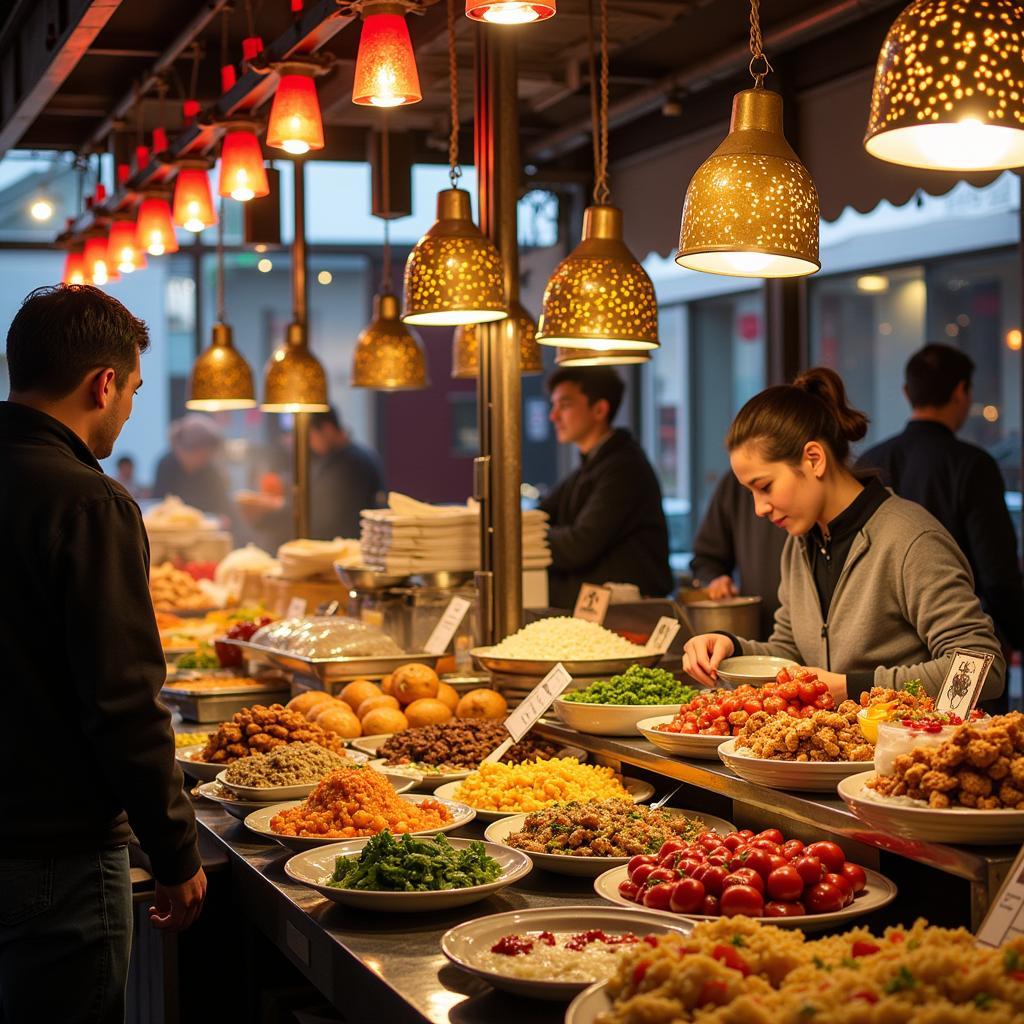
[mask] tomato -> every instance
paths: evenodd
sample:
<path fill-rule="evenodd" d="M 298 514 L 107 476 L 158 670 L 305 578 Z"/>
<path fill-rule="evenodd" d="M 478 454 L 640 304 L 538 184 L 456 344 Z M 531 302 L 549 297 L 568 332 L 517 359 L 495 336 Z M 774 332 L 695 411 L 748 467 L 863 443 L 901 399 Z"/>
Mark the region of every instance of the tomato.
<path fill-rule="evenodd" d="M 719 944 L 712 949 L 712 957 L 730 968 L 739 971 L 745 978 L 750 972 L 750 967 L 737 948 L 731 945 Z"/>
<path fill-rule="evenodd" d="M 844 895 L 840 889 L 828 882 L 819 882 L 805 891 L 803 901 L 810 913 L 833 913 L 841 910 L 844 904 Z"/>
<path fill-rule="evenodd" d="M 823 881 L 836 886 L 843 893 L 844 901 L 844 906 L 850 905 L 854 900 L 854 893 L 852 884 L 843 874 L 835 873 L 827 873 L 824 877 Z"/>
<path fill-rule="evenodd" d="M 771 866 L 771 870 L 773 871 L 781 867 L 787 866 L 789 863 L 788 859 L 781 855 L 771 854 L 769 856 Z"/>
<path fill-rule="evenodd" d="M 821 860 L 816 856 L 804 854 L 794 859 L 792 863 L 807 887 L 816 884 L 822 879 L 825 872 Z"/>
<path fill-rule="evenodd" d="M 834 706 L 834 701 L 831 695 L 827 693 L 817 695 L 814 700 L 813 705 L 816 709 L 823 710 L 831 710 Z"/>
<path fill-rule="evenodd" d="M 649 885 L 660 882 L 673 882 L 677 880 L 677 874 L 672 868 L 659 866 L 648 873 L 643 883 L 637 883 L 640 884 Z"/>
<path fill-rule="evenodd" d="M 787 684 L 792 678 L 787 668 L 781 668 L 777 674 L 776 681 L 779 684 Z"/>
<path fill-rule="evenodd" d="M 772 900 L 789 902 L 798 900 L 804 888 L 804 880 L 793 865 L 787 865 L 771 872 L 767 877 L 765 886 L 767 894 Z"/>
<path fill-rule="evenodd" d="M 855 895 L 858 895 L 866 889 L 866 875 L 864 870 L 860 865 L 846 861 L 842 867 L 841 872 L 852 884 Z"/>
<path fill-rule="evenodd" d="M 721 836 L 713 832 L 709 832 L 701 835 L 698 839 L 698 843 L 702 849 L 709 853 L 719 848 L 722 844 Z"/>
<path fill-rule="evenodd" d="M 739 847 L 746 844 L 744 838 L 737 832 L 732 832 L 725 836 L 722 841 L 722 845 L 731 851 L 735 850 Z"/>
<path fill-rule="evenodd" d="M 634 988 L 638 988 L 643 980 L 651 965 L 652 961 L 644 960 L 638 963 L 634 968 L 632 975 L 632 983 Z"/>
<path fill-rule="evenodd" d="M 703 915 L 715 917 L 720 915 L 720 897 L 708 894 L 705 898 L 701 911 Z"/>
<path fill-rule="evenodd" d="M 652 868 L 657 865 L 657 858 L 650 855 L 636 855 L 630 859 L 627 865 L 627 872 L 631 880 L 636 869 L 641 865 L 650 865 Z"/>
<path fill-rule="evenodd" d="M 729 873 L 724 866 L 708 866 L 701 878 L 701 880 L 707 893 L 715 896 L 719 896 L 723 890 L 725 880 Z"/>
<path fill-rule="evenodd" d="M 752 887 L 760 893 L 764 893 L 764 881 L 760 875 L 752 869 L 744 867 L 731 872 L 723 881 L 723 889 L 725 890 L 736 885 L 743 886 Z"/>
<path fill-rule="evenodd" d="M 758 837 L 756 837 L 750 844 L 753 848 L 764 851 L 770 854 L 777 855 L 782 854 L 782 847 L 775 841 Z"/>
<path fill-rule="evenodd" d="M 880 951 L 881 947 L 873 942 L 866 940 L 855 940 L 852 945 L 852 957 L 857 958 L 872 955 Z"/>
<path fill-rule="evenodd" d="M 727 917 L 742 915 L 753 917 L 762 917 L 764 912 L 764 902 L 762 894 L 759 890 L 749 885 L 741 885 L 728 886 L 723 892 L 719 902 L 721 915 Z"/>
<path fill-rule="evenodd" d="M 771 871 L 771 863 L 769 854 L 763 850 L 755 848 L 749 848 L 744 854 L 744 862 L 742 866 L 752 868 L 763 879 L 767 878 Z"/>
<path fill-rule="evenodd" d="M 644 863 L 637 866 L 629 875 L 631 881 L 640 886 L 644 886 L 648 878 L 657 866 L 653 864 Z"/>
<path fill-rule="evenodd" d="M 709 864 L 717 866 L 727 866 L 732 857 L 732 852 L 722 853 L 717 851 L 708 855 L 707 860 Z"/>
<path fill-rule="evenodd" d="M 656 855 L 659 863 L 670 853 L 690 851 L 690 844 L 683 840 L 679 839 L 672 839 L 664 842 Z"/>
<path fill-rule="evenodd" d="M 799 698 L 801 702 L 808 705 L 812 704 L 817 693 L 813 683 L 809 682 L 802 682 L 798 684 Z"/>
<path fill-rule="evenodd" d="M 792 917 L 805 915 L 806 911 L 802 903 L 798 901 L 785 902 L 783 901 L 772 901 L 765 904 L 764 913 L 764 917 Z"/>
<path fill-rule="evenodd" d="M 695 870 L 704 869 L 708 866 L 704 860 L 693 856 L 680 859 L 674 866 L 678 875 L 687 876 L 693 876 Z"/>
<path fill-rule="evenodd" d="M 814 677 L 814 681 L 813 684 L 816 694 L 823 694 L 828 692 L 828 687 L 826 683 Z"/>
<path fill-rule="evenodd" d="M 770 828 L 762 831 L 755 836 L 755 840 L 761 841 L 766 840 L 780 846 L 785 842 L 784 837 L 781 831 L 775 828 Z"/>
<path fill-rule="evenodd" d="M 841 872 L 845 859 L 845 855 L 842 849 L 834 842 L 820 841 L 809 845 L 805 851 L 807 855 L 818 857 L 829 872 Z"/>
<path fill-rule="evenodd" d="M 769 714 L 773 715 L 778 713 L 784 711 L 787 706 L 786 702 L 783 698 L 775 696 L 769 696 L 764 698 L 763 703 L 763 710 Z"/>
<path fill-rule="evenodd" d="M 742 707 L 743 710 L 752 715 L 763 710 L 763 702 L 759 699 L 755 698 L 751 698 L 744 701 Z"/>
<path fill-rule="evenodd" d="M 862 1001 L 871 1005 L 876 1004 L 880 998 L 877 994 L 870 990 L 865 989 L 852 993 L 849 998 L 852 1000 Z"/>
<path fill-rule="evenodd" d="M 740 709 L 741 703 L 734 698 L 729 697 L 722 701 L 720 706 L 722 715 L 727 717 Z"/>
<path fill-rule="evenodd" d="M 732 870 L 747 866 L 747 860 L 751 851 L 748 845 L 744 844 L 735 849 L 731 854 L 728 863 L 728 867 Z"/>
<path fill-rule="evenodd" d="M 778 695 L 785 700 L 790 702 L 795 701 L 799 698 L 799 689 L 798 684 L 787 679 L 778 688 Z"/>
<path fill-rule="evenodd" d="M 724 1005 L 729 1001 L 728 986 L 724 980 L 705 980 L 697 997 L 696 1006 L 713 1005 Z"/>
<path fill-rule="evenodd" d="M 639 886 L 633 882 L 628 880 L 624 880 L 619 884 L 618 891 L 621 896 L 632 901 L 636 902 L 639 894 Z"/>
<path fill-rule="evenodd" d="M 677 883 L 662 882 L 646 889 L 643 894 L 643 905 L 648 908 L 658 910 L 669 910 L 672 895 Z"/>
<path fill-rule="evenodd" d="M 782 853 L 787 859 L 791 860 L 801 854 L 805 848 L 803 843 L 799 840 L 795 839 L 791 839 L 782 844 Z"/>
<path fill-rule="evenodd" d="M 817 709 L 812 705 L 808 705 L 803 707 L 799 713 L 799 717 L 807 719 L 811 718 Z"/>
<path fill-rule="evenodd" d="M 712 719 L 717 719 L 723 716 L 722 708 L 718 705 L 709 705 L 706 710 L 706 714 Z"/>
<path fill-rule="evenodd" d="M 669 908 L 674 912 L 686 914 L 697 913 L 703 905 L 706 893 L 704 885 L 698 880 L 691 878 L 685 878 L 675 884 L 672 888 L 669 904 Z"/>

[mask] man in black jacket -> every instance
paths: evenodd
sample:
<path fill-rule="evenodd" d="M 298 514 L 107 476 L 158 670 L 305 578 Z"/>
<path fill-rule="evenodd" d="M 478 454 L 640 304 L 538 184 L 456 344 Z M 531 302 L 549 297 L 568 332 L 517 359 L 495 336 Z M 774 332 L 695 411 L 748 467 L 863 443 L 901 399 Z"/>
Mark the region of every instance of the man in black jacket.
<path fill-rule="evenodd" d="M 573 608 L 581 583 L 634 583 L 644 596 L 665 596 L 674 588 L 669 562 L 668 534 L 659 482 L 644 452 L 626 430 L 611 428 L 624 393 L 624 383 L 611 367 L 559 368 L 548 381 L 552 419 L 559 443 L 574 443 L 582 456 L 582 465 L 544 497 L 540 507 L 550 515 L 549 539 L 553 560 L 549 573 L 549 600 L 553 607 Z"/>
<path fill-rule="evenodd" d="M 1005 504 L 1003 479 L 995 460 L 981 448 L 955 438 L 970 414 L 974 364 L 966 354 L 948 345 L 929 344 L 913 355 L 906 365 L 904 391 L 913 413 L 903 432 L 870 449 L 858 460 L 857 468 L 879 470 L 883 482 L 904 498 L 918 502 L 934 515 L 954 537 L 970 564 L 983 608 L 993 619 L 1000 640 L 1014 650 L 1024 650 L 1024 591 L 1014 528 Z"/>
<path fill-rule="evenodd" d="M 8 543 L 0 582 L 0 653 L 6 726 L 0 752 L 0 1016 L 6 1022 L 122 1022 L 131 938 L 131 895 L 126 844 L 133 829 L 152 862 L 157 894 L 150 918 L 160 928 L 186 928 L 199 913 L 207 887 L 198 854 L 194 816 L 177 767 L 169 715 L 156 701 L 166 670 L 148 586 L 148 546 L 138 506 L 121 485 L 103 473 L 96 459 L 109 457 L 141 384 L 139 353 L 148 347 L 147 327 L 115 300 L 91 286 L 63 286 L 33 291 L 12 322 L 6 339 L 11 395 L 0 407 L 0 534 Z"/>

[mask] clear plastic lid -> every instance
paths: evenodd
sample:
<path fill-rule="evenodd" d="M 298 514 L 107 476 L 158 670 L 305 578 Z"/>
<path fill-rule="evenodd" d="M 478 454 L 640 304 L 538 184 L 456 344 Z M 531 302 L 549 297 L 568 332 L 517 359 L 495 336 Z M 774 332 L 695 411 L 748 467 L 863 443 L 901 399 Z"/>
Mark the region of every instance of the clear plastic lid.
<path fill-rule="evenodd" d="M 319 659 L 392 656 L 404 653 L 393 639 L 378 629 L 373 628 L 358 620 L 339 616 L 318 616 L 285 619 L 261 628 L 252 636 L 252 642 L 304 658 Z"/>

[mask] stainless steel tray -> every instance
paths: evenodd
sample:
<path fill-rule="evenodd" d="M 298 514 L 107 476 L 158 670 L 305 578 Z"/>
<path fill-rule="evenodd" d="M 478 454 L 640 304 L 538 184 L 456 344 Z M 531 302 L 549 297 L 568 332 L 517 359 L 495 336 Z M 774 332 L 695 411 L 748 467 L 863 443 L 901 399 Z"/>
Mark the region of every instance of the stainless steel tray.
<path fill-rule="evenodd" d="M 226 695 L 221 693 L 198 696 L 171 690 L 162 690 L 160 696 L 161 702 L 180 713 L 184 720 L 205 724 L 225 722 L 243 708 L 258 704 L 283 703 L 290 698 L 290 688 L 286 685 L 273 691 L 251 691 Z"/>
<path fill-rule="evenodd" d="M 379 677 L 389 674 L 401 665 L 413 663 L 422 664 L 434 668 L 439 657 L 421 652 L 388 656 L 317 659 L 306 658 L 247 641 L 235 639 L 217 638 L 222 642 L 241 648 L 251 660 L 314 678 L 325 684 L 362 677 Z"/>
<path fill-rule="evenodd" d="M 510 675 L 542 677 L 559 664 L 559 660 L 531 659 L 518 659 L 489 655 L 490 647 L 476 647 L 469 652 L 475 663 L 486 670 Z M 570 675 L 592 677 L 622 673 L 635 664 L 647 667 L 656 666 L 663 656 L 659 653 L 650 653 L 627 658 L 611 659 L 592 659 L 562 660 L 561 663 Z"/>
<path fill-rule="evenodd" d="M 408 583 L 409 579 L 407 575 L 390 574 L 369 566 L 357 566 L 345 567 L 336 562 L 333 567 L 338 577 L 347 589 L 364 592 L 370 592 L 394 588 Z"/>

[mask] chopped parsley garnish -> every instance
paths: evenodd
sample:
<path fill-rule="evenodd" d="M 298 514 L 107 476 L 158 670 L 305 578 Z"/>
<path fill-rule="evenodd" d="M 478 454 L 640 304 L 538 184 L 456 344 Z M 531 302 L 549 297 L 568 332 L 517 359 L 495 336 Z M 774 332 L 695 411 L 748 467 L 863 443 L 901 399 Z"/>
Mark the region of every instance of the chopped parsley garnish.
<path fill-rule="evenodd" d="M 745 940 L 742 935 L 737 934 L 732 936 L 731 941 L 730 939 L 732 945 L 738 948 L 743 948 L 747 946 Z"/>
<path fill-rule="evenodd" d="M 985 992 L 981 992 L 974 995 L 973 1002 L 976 1007 L 980 1009 L 986 1009 L 993 1002 L 993 996 L 989 993 Z"/>
<path fill-rule="evenodd" d="M 1019 953 L 1013 949 L 1007 949 L 1004 954 L 1003 959 L 1004 968 L 1007 972 L 1019 969 L 1021 964 L 1021 959 Z"/>
<path fill-rule="evenodd" d="M 917 983 L 916 979 L 905 966 L 901 966 L 896 974 L 888 981 L 884 987 L 884 991 L 888 994 L 893 994 L 898 992 L 911 990 L 916 987 Z"/>

